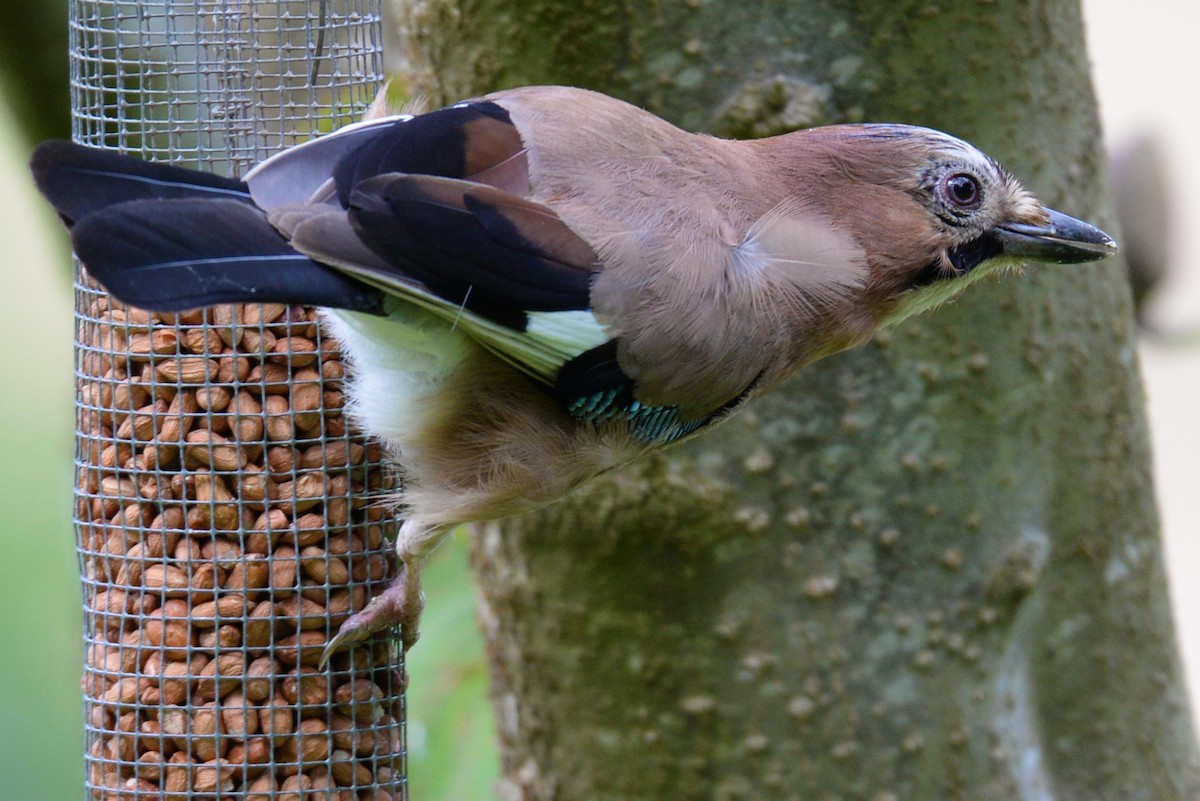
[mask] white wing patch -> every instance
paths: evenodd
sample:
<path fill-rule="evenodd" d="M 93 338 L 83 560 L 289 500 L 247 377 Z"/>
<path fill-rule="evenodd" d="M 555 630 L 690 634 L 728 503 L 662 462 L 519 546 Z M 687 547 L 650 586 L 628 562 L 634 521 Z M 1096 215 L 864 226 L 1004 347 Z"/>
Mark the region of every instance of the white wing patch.
<path fill-rule="evenodd" d="M 529 324 L 524 335 L 544 344 L 552 350 L 564 356 L 564 362 L 569 360 L 608 341 L 611 337 L 589 309 L 552 312 L 528 312 Z"/>
<path fill-rule="evenodd" d="M 451 304 L 431 293 L 419 284 L 385 280 L 376 273 L 351 264 L 339 264 L 341 268 L 367 282 L 439 317 L 451 327 L 469 335 L 499 357 L 534 378 L 552 385 L 559 370 L 567 361 L 610 339 L 590 311 L 544 312 L 528 313 L 530 323 L 527 331 L 518 331 Z"/>
<path fill-rule="evenodd" d="M 337 268 L 438 317 L 448 326 L 472 337 L 498 356 L 539 381 L 552 385 L 561 365 L 611 338 L 590 311 L 529 312 L 527 330 L 521 331 L 499 324 L 437 296 L 418 282 L 405 279 L 393 271 L 359 240 L 342 212 L 313 213 L 306 207 L 284 207 L 271 217 L 278 226 L 290 231 L 293 245 L 308 256 Z"/>
<path fill-rule="evenodd" d="M 470 351 L 472 338 L 527 373 L 551 383 L 562 363 L 608 339 L 589 311 L 532 313 L 529 332 L 516 332 L 465 311 L 456 321 L 453 307 L 405 286 L 403 296 L 387 300 L 387 317 L 328 309 L 322 313 L 335 338 L 343 344 L 355 368 L 350 376 L 354 386 L 351 412 L 367 431 L 396 443 L 407 443 L 424 431 L 430 417 L 439 411 L 433 400 Z"/>
<path fill-rule="evenodd" d="M 591 312 L 585 309 L 559 312 L 527 312 L 529 323 L 526 331 L 516 331 L 465 311 L 455 324 L 462 328 L 495 354 L 531 376 L 552 385 L 556 375 L 564 364 L 584 352 L 606 342 L 610 337 Z"/>

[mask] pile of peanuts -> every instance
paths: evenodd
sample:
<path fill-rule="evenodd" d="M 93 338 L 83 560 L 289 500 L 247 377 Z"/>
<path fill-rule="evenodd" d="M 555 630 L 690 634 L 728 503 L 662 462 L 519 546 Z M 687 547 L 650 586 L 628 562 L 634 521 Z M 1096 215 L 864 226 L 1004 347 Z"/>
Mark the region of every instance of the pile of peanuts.
<path fill-rule="evenodd" d="M 404 798 L 402 706 L 404 679 L 391 639 L 377 637 L 318 666 L 323 648 L 340 624 L 386 586 L 396 567 L 387 538 L 390 475 L 377 448 L 354 437 L 343 414 L 341 355 L 323 343 L 314 311 L 280 304 L 230 306 L 173 314 L 147 313 L 85 287 L 80 290 L 77 333 L 78 449 L 77 522 L 85 592 L 85 697 L 88 785 L 95 799 L 230 797 L 288 799 L 315 795 L 340 801 Z"/>

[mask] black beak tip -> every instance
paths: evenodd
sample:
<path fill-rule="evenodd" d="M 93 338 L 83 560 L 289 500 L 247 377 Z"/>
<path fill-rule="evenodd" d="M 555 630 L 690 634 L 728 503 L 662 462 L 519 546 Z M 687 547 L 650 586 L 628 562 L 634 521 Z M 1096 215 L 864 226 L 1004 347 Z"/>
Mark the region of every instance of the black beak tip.
<path fill-rule="evenodd" d="M 1119 247 L 1116 241 L 1104 231 L 1090 224 L 1053 210 L 1047 209 L 1048 220 L 1045 224 L 1035 225 L 1020 223 L 1011 223 L 999 227 L 1000 237 L 1007 253 L 1040 261 L 1063 264 L 1091 262 L 1107 258 L 1119 252 Z"/>
<path fill-rule="evenodd" d="M 1080 244 L 1087 244 L 1091 245 L 1100 258 L 1106 258 L 1120 252 L 1120 247 L 1114 238 L 1104 231 L 1100 229 L 1082 222 L 1081 225 L 1087 225 L 1095 235 L 1094 241 L 1082 240 Z"/>
<path fill-rule="evenodd" d="M 1070 246 L 1078 254 L 1079 258 L 1073 261 L 1097 261 L 1117 254 L 1121 251 L 1118 244 L 1109 234 L 1097 228 L 1093 230 L 1098 234 L 1094 241 L 1076 241 Z"/>
<path fill-rule="evenodd" d="M 1120 252 L 1120 248 L 1117 242 L 1110 236 L 1106 233 L 1102 232 L 1104 239 L 1101 246 L 1105 249 L 1104 252 L 1103 257 L 1114 255 Z"/>

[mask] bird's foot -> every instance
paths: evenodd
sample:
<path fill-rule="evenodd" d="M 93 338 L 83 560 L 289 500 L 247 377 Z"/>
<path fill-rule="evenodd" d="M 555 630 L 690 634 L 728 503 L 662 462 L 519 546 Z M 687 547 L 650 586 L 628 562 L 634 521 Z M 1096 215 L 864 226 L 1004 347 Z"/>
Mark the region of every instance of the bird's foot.
<path fill-rule="evenodd" d="M 323 651 L 320 664 L 323 668 L 334 654 L 366 639 L 377 632 L 399 625 L 400 629 L 400 638 L 403 650 L 407 652 L 417 640 L 419 635 L 418 624 L 424 605 L 424 598 L 421 588 L 421 569 L 424 559 L 401 560 L 398 574 L 383 592 L 371 600 L 367 606 L 346 620 Z"/>

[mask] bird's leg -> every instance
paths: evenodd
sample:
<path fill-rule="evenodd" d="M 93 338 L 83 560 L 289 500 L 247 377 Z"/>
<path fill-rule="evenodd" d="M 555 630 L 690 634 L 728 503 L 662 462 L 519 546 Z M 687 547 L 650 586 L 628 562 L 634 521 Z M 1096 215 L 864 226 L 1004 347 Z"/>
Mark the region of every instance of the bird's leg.
<path fill-rule="evenodd" d="M 367 638 L 379 631 L 398 625 L 403 651 L 409 650 L 419 637 L 418 623 L 424 606 L 424 598 L 421 588 L 421 574 L 427 557 L 450 530 L 445 527 L 429 526 L 410 519 L 403 524 L 397 536 L 396 555 L 399 562 L 399 572 L 386 589 L 370 601 L 368 605 L 345 621 L 323 652 L 321 661 L 322 667 L 333 654 Z"/>
<path fill-rule="evenodd" d="M 366 639 L 377 632 L 399 625 L 402 648 L 406 651 L 415 643 L 419 636 L 418 625 L 424 602 L 421 586 L 421 575 L 424 559 L 406 559 L 401 556 L 398 574 L 384 591 L 372 599 L 366 607 L 343 622 L 338 632 L 327 645 L 322 655 L 322 666 L 335 653 Z"/>

